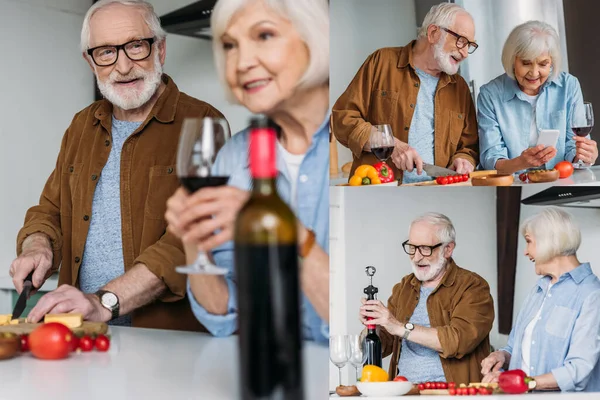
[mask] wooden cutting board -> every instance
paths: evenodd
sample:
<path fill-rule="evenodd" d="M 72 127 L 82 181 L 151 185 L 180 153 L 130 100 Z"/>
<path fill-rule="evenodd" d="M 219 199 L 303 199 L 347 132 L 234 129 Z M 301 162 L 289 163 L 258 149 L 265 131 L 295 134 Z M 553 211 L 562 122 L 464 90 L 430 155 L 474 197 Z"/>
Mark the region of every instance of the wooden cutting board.
<path fill-rule="evenodd" d="M 102 334 L 106 334 L 108 330 L 108 324 L 101 322 L 94 322 L 84 321 L 81 327 L 71 329 L 76 335 L 80 336 L 85 334 L 89 335 Z M 19 335 L 25 334 L 29 334 L 36 328 L 43 323 L 21 323 L 23 324 L 11 325 L 4 325 L 0 326 L 0 333 L 13 333 Z"/>
<path fill-rule="evenodd" d="M 470 177 L 477 177 L 491 175 L 498 173 L 496 170 L 481 170 L 479 171 L 474 171 L 470 173 Z M 412 186 L 441 186 L 443 185 L 438 185 L 434 179 L 430 181 L 421 182 L 406 184 L 402 184 L 401 186 L 411 187 Z M 468 181 L 444 185 L 443 186 L 450 187 L 468 186 L 472 186 L 470 178 Z"/>

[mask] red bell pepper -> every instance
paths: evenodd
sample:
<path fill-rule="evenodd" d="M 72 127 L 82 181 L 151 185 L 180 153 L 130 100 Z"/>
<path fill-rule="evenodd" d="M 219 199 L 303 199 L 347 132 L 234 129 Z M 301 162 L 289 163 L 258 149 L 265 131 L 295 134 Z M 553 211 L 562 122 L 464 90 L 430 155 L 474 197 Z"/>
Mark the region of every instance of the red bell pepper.
<path fill-rule="evenodd" d="M 521 370 L 517 369 L 503 372 L 499 375 L 498 382 L 499 388 L 504 392 L 510 394 L 521 394 L 526 392 L 531 389 L 535 388 L 535 380 L 532 378 L 527 376 L 525 372 Z"/>
<path fill-rule="evenodd" d="M 380 162 L 373 165 L 374 169 L 375 168 L 380 179 L 381 183 L 388 183 L 394 181 L 394 174 L 391 168 L 384 162 Z"/>

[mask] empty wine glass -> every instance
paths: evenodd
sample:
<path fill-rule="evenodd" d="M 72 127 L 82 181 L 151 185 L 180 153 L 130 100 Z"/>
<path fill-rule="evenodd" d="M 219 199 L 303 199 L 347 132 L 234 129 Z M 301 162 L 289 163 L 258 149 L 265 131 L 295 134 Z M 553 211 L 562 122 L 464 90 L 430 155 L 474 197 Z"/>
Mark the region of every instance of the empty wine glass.
<path fill-rule="evenodd" d="M 371 130 L 370 141 L 371 152 L 375 155 L 376 158 L 383 162 L 390 158 L 394 149 L 394 138 L 390 124 L 384 124 L 382 125 L 373 125 Z"/>
<path fill-rule="evenodd" d="M 584 102 L 583 104 L 579 104 L 575 106 L 572 114 L 572 118 L 570 122 L 574 134 L 581 137 L 587 137 L 591 133 L 594 123 L 594 118 L 592 106 L 591 102 Z M 573 168 L 580 169 L 586 169 L 592 166 L 580 160 L 576 163 Z"/>
<path fill-rule="evenodd" d="M 349 361 L 351 352 L 350 347 L 350 343 L 347 335 L 332 335 L 330 338 L 330 344 L 329 348 L 330 352 L 330 359 L 334 365 L 338 366 L 339 372 L 339 386 L 341 386 L 341 368 L 345 366 L 348 361 Z"/>
<path fill-rule="evenodd" d="M 350 335 L 349 339 L 351 354 L 349 360 L 350 364 L 354 366 L 356 371 L 356 381 L 359 381 L 359 376 L 358 367 L 361 367 L 365 363 L 367 358 L 366 343 L 364 339 L 364 336 L 359 334 L 360 335 Z"/>
<path fill-rule="evenodd" d="M 188 118 L 184 119 L 180 136 L 177 158 L 177 174 L 179 179 L 188 192 L 192 193 L 204 187 L 212 187 L 226 185 L 228 181 L 228 176 L 216 176 L 212 174 L 212 167 L 218 152 L 230 136 L 229 127 L 224 119 L 206 117 L 204 118 Z M 199 251 L 196 261 L 192 265 L 175 267 L 177 272 L 188 274 L 204 274 L 223 275 L 229 271 L 225 268 L 216 266 L 210 260 L 205 251 Z"/>

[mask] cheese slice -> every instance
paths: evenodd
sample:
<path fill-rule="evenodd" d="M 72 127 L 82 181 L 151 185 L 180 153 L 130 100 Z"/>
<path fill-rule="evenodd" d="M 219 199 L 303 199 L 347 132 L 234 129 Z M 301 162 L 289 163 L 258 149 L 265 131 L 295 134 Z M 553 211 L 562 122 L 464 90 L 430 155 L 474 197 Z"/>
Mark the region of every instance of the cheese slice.
<path fill-rule="evenodd" d="M 82 326 L 83 321 L 83 317 L 81 313 L 67 313 L 63 314 L 47 314 L 44 319 L 44 323 L 55 322 L 61 323 L 70 328 L 77 328 Z"/>
<path fill-rule="evenodd" d="M 26 323 L 26 318 L 19 318 L 17 319 L 11 319 L 10 324 L 11 325 L 16 325 Z"/>
<path fill-rule="evenodd" d="M 0 326 L 9 324 L 12 319 L 12 314 L 0 314 Z"/>

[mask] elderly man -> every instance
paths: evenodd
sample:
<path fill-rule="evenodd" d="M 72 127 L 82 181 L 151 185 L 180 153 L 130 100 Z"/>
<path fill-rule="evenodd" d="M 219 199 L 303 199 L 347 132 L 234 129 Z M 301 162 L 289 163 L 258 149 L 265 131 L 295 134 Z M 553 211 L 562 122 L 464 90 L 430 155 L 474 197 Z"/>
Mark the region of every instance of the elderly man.
<path fill-rule="evenodd" d="M 361 323 L 381 326 L 380 335 L 384 357 L 392 353 L 389 374 L 393 379 L 398 374 L 404 376 L 411 382 L 454 382 L 458 383 L 481 382 L 480 364 L 490 353 L 489 333 L 494 319 L 493 300 L 487 283 L 481 276 L 457 266 L 452 258 L 455 245 L 455 230 L 450 220 L 442 214 L 428 213 L 414 220 L 410 226 L 409 239 L 402 244 L 405 252 L 409 255 L 413 273 L 403 278 L 394 288 L 386 308 L 380 301 L 363 299 L 359 314 Z M 367 317 L 375 318 L 367 322 Z"/>
<path fill-rule="evenodd" d="M 60 269 L 58 289 L 44 296 L 29 314 L 28 321 L 37 322 L 48 313 L 80 312 L 86 320 L 107 321 L 115 325 L 190 330 L 205 330 L 192 315 L 186 295 L 186 276 L 175 273 L 175 266 L 186 262 L 180 241 L 166 231 L 164 216 L 166 201 L 179 185 L 175 170 L 178 139 L 183 119 L 187 117 L 222 116 L 216 109 L 179 91 L 173 80 L 162 72 L 166 54 L 165 34 L 151 5 L 145 1 L 101 0 L 91 7 L 84 20 L 81 38 L 83 55 L 95 74 L 99 88 L 106 99 L 94 103 L 76 114 L 63 139 L 55 169 L 48 179 L 38 205 L 29 209 L 17 239 L 18 258 L 11 264 L 10 273 L 17 291 L 21 292 L 25 278 L 33 269 L 33 286 L 38 289 L 49 276 Z"/>
<path fill-rule="evenodd" d="M 403 174 L 403 184 L 430 179 L 423 171 L 423 162 L 449 168 L 462 174 L 471 172 L 478 163 L 478 142 L 476 114 L 469 88 L 463 78 L 457 74 L 460 63 L 479 46 L 474 41 L 475 28 L 472 17 L 457 4 L 444 3 L 431 8 L 419 31 L 417 40 L 404 47 L 378 49 L 368 57 L 346 90 L 333 106 L 332 129 L 338 141 L 353 152 L 352 172 L 361 164 L 377 162 L 371 151 L 370 136 L 375 130 L 374 125 L 390 124 L 394 137 L 394 148 L 390 164 L 397 174 Z"/>

